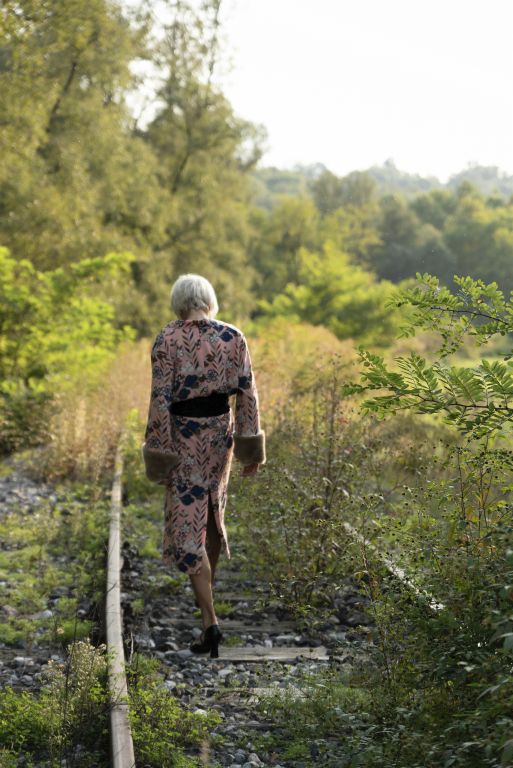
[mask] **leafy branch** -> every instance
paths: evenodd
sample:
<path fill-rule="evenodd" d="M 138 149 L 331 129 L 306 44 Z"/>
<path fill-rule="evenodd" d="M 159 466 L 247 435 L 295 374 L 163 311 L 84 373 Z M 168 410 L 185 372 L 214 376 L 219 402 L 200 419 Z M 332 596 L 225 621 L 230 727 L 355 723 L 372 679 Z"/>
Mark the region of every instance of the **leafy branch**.
<path fill-rule="evenodd" d="M 484 344 L 495 334 L 505 335 L 513 330 L 513 297 L 507 301 L 495 282 L 486 285 L 482 280 L 474 280 L 469 277 L 454 276 L 454 282 L 457 287 L 455 292 L 444 286 L 440 286 L 438 278 L 432 275 L 416 273 L 416 285 L 398 291 L 387 301 L 387 306 L 396 308 L 407 305 L 413 309 L 410 321 L 402 330 L 398 338 L 413 336 L 419 330 L 439 332 L 442 338 L 441 356 L 445 357 L 461 347 L 467 335 L 473 336 L 477 344 Z"/>
<path fill-rule="evenodd" d="M 447 357 L 464 343 L 465 337 L 473 336 L 478 344 L 486 344 L 494 334 L 504 335 L 513 331 L 513 297 L 507 302 L 495 283 L 486 285 L 480 280 L 474 280 L 469 277 L 455 277 L 456 293 L 440 286 L 437 277 L 417 274 L 416 285 L 401 290 L 388 302 L 389 306 L 399 307 L 405 305 L 412 309 L 409 324 L 400 332 L 400 337 L 412 336 L 419 330 L 437 331 L 442 336 L 442 343 L 437 360 L 431 364 L 415 352 L 394 358 L 398 370 L 390 371 L 382 357 L 359 347 L 359 357 L 363 368 L 360 382 L 343 386 L 343 394 L 365 393 L 375 390 L 385 390 L 385 394 L 375 395 L 362 403 L 362 409 L 383 418 L 386 414 L 408 409 L 420 413 L 440 413 L 446 423 L 453 424 L 458 430 L 478 438 L 498 432 L 513 420 L 513 354 L 505 355 L 502 361 L 482 360 L 479 365 L 472 367 L 460 367 L 448 364 Z"/>

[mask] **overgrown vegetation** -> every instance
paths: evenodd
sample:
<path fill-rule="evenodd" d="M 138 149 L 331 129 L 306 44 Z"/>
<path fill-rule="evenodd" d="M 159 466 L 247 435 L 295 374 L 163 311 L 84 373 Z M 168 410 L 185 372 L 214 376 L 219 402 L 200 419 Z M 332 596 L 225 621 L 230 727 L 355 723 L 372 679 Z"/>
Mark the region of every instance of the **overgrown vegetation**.
<path fill-rule="evenodd" d="M 166 688 L 158 671 L 160 662 L 136 653 L 128 669 L 130 709 L 130 719 L 133 732 L 134 746 L 137 760 L 143 764 L 155 768 L 193 768 L 200 765 L 199 758 L 187 756 L 185 750 L 194 746 L 199 747 L 209 736 L 210 731 L 221 721 L 217 712 L 213 710 L 206 714 L 194 713 L 186 709 Z"/>
<path fill-rule="evenodd" d="M 52 768 L 65 764 L 83 768 L 109 766 L 109 700 L 107 674 L 107 658 L 105 646 L 94 647 L 87 639 L 70 644 L 63 664 L 50 660 L 41 677 L 41 687 L 38 693 L 17 691 L 8 686 L 0 694 L 0 759 L 3 768 L 19 765 L 20 754 L 27 766 L 37 765 Z M 207 738 L 210 730 L 221 721 L 216 711 L 205 715 L 187 710 L 166 688 L 158 671 L 159 662 L 137 653 L 128 668 L 130 717 L 136 760 L 153 768 L 193 768 L 200 765 L 199 759 L 187 756 L 186 751 L 198 746 Z"/>
<path fill-rule="evenodd" d="M 513 712 L 510 705 L 512 629 L 510 585 L 513 577 L 512 525 L 509 352 L 500 360 L 464 368 L 447 360 L 470 334 L 482 344 L 509 327 L 510 306 L 494 287 L 463 279 L 458 296 L 437 289 L 434 279 L 419 276 L 419 285 L 401 293 L 394 300 L 409 303 L 415 310 L 409 330 L 442 330 L 442 350 L 429 361 L 416 352 L 391 364 L 361 349 L 361 383 L 342 385 L 332 368 L 333 388 L 325 381 L 315 396 L 315 387 L 300 397 L 303 420 L 292 418 L 289 429 L 273 432 L 276 447 L 263 484 L 253 483 L 239 504 L 239 514 L 253 533 L 255 524 L 263 536 L 251 557 L 263 574 L 267 568 L 274 586 L 297 613 L 337 612 L 339 587 L 347 573 L 360 582 L 372 621 L 373 663 L 356 670 L 345 682 L 355 693 L 346 715 L 351 718 L 350 730 L 340 725 L 341 765 L 412 766 L 501 766 L 510 765 Z M 333 714 L 331 693 L 325 701 L 282 702 L 284 726 L 289 736 L 298 739 L 291 707 L 318 733 Z M 356 411 L 348 418 L 347 397 L 373 395 L 362 403 L 367 416 Z M 404 586 L 386 568 L 382 558 L 391 558 L 410 578 Z M 346 523 L 350 523 L 361 538 L 348 535 Z M 374 412 L 382 418 L 399 410 L 395 416 L 378 422 Z M 340 682 L 330 682 L 334 696 Z M 369 693 L 361 706 L 361 691 Z"/>
<path fill-rule="evenodd" d="M 35 509 L 11 509 L 3 513 L 0 523 L 0 579 L 3 583 L 3 618 L 0 629 L 0 642 L 17 645 L 30 653 L 38 644 L 59 649 L 74 640 L 88 636 L 94 621 L 98 619 L 104 592 L 104 567 L 108 530 L 108 505 L 101 493 L 89 486 L 80 486 L 73 490 L 60 488 L 57 500 L 44 501 Z"/>
<path fill-rule="evenodd" d="M 97 385 L 121 340 L 131 337 L 128 329 L 115 329 L 113 306 L 95 296 L 101 280 L 110 280 L 115 285 L 123 271 L 128 269 L 130 258 L 125 254 L 110 254 L 104 258 L 88 259 L 64 268 L 41 272 L 27 259 L 15 259 L 4 247 L 0 252 L 0 291 L 2 298 L 0 317 L 0 452 L 4 453 L 42 441 L 43 434 L 48 440 L 47 427 L 58 397 L 71 390 L 75 398 L 80 387 Z"/>
<path fill-rule="evenodd" d="M 44 673 L 40 692 L 36 694 L 7 688 L 0 692 L 0 756 L 3 766 L 18 765 L 19 754 L 24 756 L 26 765 L 43 765 L 52 768 L 68 763 L 80 767 L 108 765 L 108 717 L 109 707 L 107 687 L 107 663 L 104 647 L 94 647 L 87 641 L 80 641 L 69 645 L 66 661 L 60 664 L 50 660 Z"/>

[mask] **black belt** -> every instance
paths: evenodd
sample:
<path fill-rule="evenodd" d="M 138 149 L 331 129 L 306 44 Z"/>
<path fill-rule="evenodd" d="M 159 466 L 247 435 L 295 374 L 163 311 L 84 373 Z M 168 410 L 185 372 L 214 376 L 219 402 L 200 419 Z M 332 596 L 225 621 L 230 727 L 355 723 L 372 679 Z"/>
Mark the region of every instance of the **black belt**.
<path fill-rule="evenodd" d="M 215 416 L 229 412 L 230 408 L 229 403 L 229 395 L 226 393 L 214 392 L 207 396 L 191 398 L 186 400 L 173 402 L 170 406 L 170 412 L 177 415 L 194 417 Z"/>

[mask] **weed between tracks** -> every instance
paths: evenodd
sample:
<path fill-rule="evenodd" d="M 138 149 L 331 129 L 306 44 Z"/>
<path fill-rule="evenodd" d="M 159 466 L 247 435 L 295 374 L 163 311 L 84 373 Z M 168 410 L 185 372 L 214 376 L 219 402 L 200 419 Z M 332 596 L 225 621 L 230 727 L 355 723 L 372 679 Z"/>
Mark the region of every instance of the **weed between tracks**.
<path fill-rule="evenodd" d="M 398 415 L 387 422 L 353 416 L 340 394 L 340 373 L 334 364 L 323 383 L 298 392 L 290 406 L 291 420 L 276 426 L 268 443 L 268 460 L 259 477 L 239 486 L 231 507 L 247 554 L 246 567 L 270 584 L 275 596 L 293 613 L 313 625 L 337 619 L 346 639 L 354 639 L 355 622 L 368 639 L 368 663 L 327 681 L 322 675 L 304 685 L 304 698 L 278 696 L 262 704 L 262 711 L 276 721 L 275 739 L 298 763 L 348 768 L 359 765 L 380 768 L 446 768 L 496 768 L 513 765 L 513 679 L 512 675 L 513 627 L 511 600 L 513 584 L 511 450 L 486 443 L 462 445 L 446 428 L 429 418 Z M 445 606 L 438 612 L 391 576 L 378 557 L 380 553 L 394 559 L 418 585 Z M 360 589 L 369 621 L 346 604 L 344 585 L 349 577 Z M 345 521 L 376 546 L 374 551 L 347 536 Z M 324 732 L 326 722 L 331 724 L 331 734 Z"/>
<path fill-rule="evenodd" d="M 9 685 L 0 692 L 0 752 L 2 766 L 17 765 L 21 756 L 27 765 L 67 766 L 106 766 L 108 713 L 104 648 L 91 646 L 90 635 L 97 644 L 104 592 L 104 565 L 107 542 L 109 504 L 102 491 L 78 485 L 57 487 L 54 495 L 29 509 L 21 507 L 6 510 L 0 523 L 0 578 L 4 586 L 0 640 L 6 649 L 28 658 L 27 672 L 40 668 L 39 662 L 49 660 L 33 677 L 33 684 L 28 691 L 16 689 Z"/>
<path fill-rule="evenodd" d="M 79 768 L 103 768 L 109 764 L 105 757 L 108 753 L 108 717 L 109 707 L 107 681 L 107 662 L 104 645 L 96 648 L 87 641 L 79 641 L 69 646 L 65 662 L 57 663 L 51 660 L 42 676 L 42 687 L 38 694 L 14 691 L 10 686 L 0 693 L 0 757 L 2 768 L 19 766 L 18 757 L 23 754 L 25 766 L 30 767 L 36 764 L 50 768 L 64 765 Z"/>
<path fill-rule="evenodd" d="M 60 663 L 50 662 L 43 676 L 41 689 L 38 694 L 16 691 L 9 687 L 0 693 L 0 768 L 16 768 L 23 754 L 25 767 L 55 768 L 64 765 L 76 768 L 107 768 L 109 748 L 109 697 L 105 646 L 94 647 L 87 641 L 79 641 L 68 646 L 66 662 Z M 159 662 L 136 653 L 127 669 L 129 687 L 130 719 L 137 763 L 153 768 L 194 768 L 200 764 L 199 759 L 187 756 L 184 750 L 200 746 L 209 733 L 220 721 L 218 713 L 198 714 L 185 709 L 164 685 L 162 676 L 158 674 Z"/>
<path fill-rule="evenodd" d="M 130 720 L 132 728 L 136 761 L 153 768 L 192 768 L 201 764 L 198 759 L 186 755 L 184 750 L 195 746 L 199 747 L 208 736 L 211 730 L 222 721 L 215 709 L 203 714 L 193 712 L 184 707 L 168 690 L 163 684 L 163 677 L 159 673 L 160 662 L 136 652 L 127 669 L 130 704 Z"/>
<path fill-rule="evenodd" d="M 296 679 L 293 687 L 279 688 L 261 696 L 259 707 L 269 721 L 274 723 L 274 733 L 265 739 L 267 749 L 282 748 L 280 756 L 287 761 L 297 759 L 311 761 L 321 765 L 336 768 L 361 764 L 356 760 L 366 743 L 372 745 L 374 728 L 369 713 L 371 709 L 371 693 L 356 687 L 335 668 L 315 675 L 304 674 Z M 366 739 L 362 739 L 362 733 L 366 733 Z"/>
<path fill-rule="evenodd" d="M 105 581 L 104 568 L 108 529 L 109 499 L 87 487 L 77 485 L 57 489 L 58 500 L 44 502 L 36 510 L 12 509 L 4 515 L 0 524 L 0 579 L 6 586 L 5 620 L 0 624 L 0 642 L 26 655 L 41 656 L 53 652 L 63 661 L 51 660 L 37 677 L 37 690 L 21 691 L 8 686 L 0 693 L 0 768 L 14 768 L 22 755 L 26 768 L 37 764 L 41 767 L 106 768 L 109 764 L 109 709 L 105 647 L 92 645 L 89 639 L 92 632 L 97 639 Z M 155 662 L 136 653 L 128 669 L 133 737 L 138 763 L 157 768 L 191 768 L 199 764 L 196 758 L 185 756 L 184 748 L 197 748 L 218 721 L 217 714 L 195 714 L 182 706 L 164 685 Z M 157 551 L 158 529 L 148 516 L 126 508 L 128 536 L 136 535 L 146 554 L 151 556 Z M 177 585 L 177 579 L 164 575 L 161 582 L 150 585 L 148 599 Z"/>
<path fill-rule="evenodd" d="M 104 590 L 104 563 L 108 530 L 108 502 L 101 494 L 83 486 L 76 486 L 72 489 L 62 487 L 57 489 L 57 501 L 46 500 L 35 509 L 27 511 L 22 508 L 7 510 L 0 521 L 0 579 L 4 586 L 3 622 L 0 626 L 0 642 L 17 647 L 29 653 L 42 647 L 60 650 L 70 642 L 87 636 L 98 618 Z"/>

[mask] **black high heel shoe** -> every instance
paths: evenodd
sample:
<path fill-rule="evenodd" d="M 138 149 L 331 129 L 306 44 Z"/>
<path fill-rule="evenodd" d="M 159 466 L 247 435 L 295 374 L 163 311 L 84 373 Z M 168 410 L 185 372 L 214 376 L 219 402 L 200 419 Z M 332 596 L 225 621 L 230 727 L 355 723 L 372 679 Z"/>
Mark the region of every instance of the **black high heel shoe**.
<path fill-rule="evenodd" d="M 202 637 L 203 639 L 198 642 L 193 642 L 190 646 L 190 650 L 194 653 L 206 653 L 210 651 L 210 658 L 219 658 L 218 647 L 220 642 L 222 641 L 223 637 L 218 624 L 215 624 L 208 627 L 203 633 Z"/>

